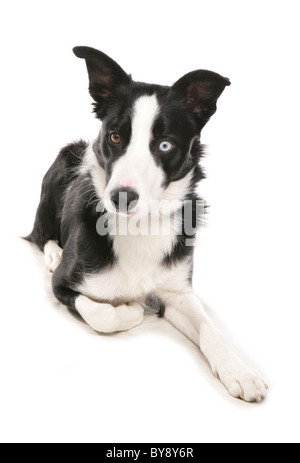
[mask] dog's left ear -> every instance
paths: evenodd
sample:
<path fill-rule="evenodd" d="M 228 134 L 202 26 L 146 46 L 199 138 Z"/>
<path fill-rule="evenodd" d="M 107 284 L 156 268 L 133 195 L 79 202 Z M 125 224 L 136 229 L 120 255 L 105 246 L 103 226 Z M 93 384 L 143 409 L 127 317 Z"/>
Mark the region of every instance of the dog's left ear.
<path fill-rule="evenodd" d="M 216 112 L 218 99 L 223 92 L 226 86 L 232 85 L 229 79 L 211 71 L 203 70 L 198 70 L 185 75 L 175 83 L 171 89 L 171 96 L 183 101 L 192 112 L 197 116 L 201 130 L 215 112 Z"/>

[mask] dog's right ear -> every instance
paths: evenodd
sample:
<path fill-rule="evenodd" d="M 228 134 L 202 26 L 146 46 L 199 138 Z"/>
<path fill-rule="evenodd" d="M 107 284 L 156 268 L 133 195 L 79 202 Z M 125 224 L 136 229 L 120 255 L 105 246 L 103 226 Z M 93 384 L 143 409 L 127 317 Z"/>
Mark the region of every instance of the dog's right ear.
<path fill-rule="evenodd" d="M 80 46 L 74 48 L 73 51 L 76 56 L 80 58 L 85 59 L 89 76 L 89 90 L 92 97 L 97 103 L 101 103 L 113 96 L 117 88 L 123 85 L 129 85 L 131 82 L 131 76 L 127 75 L 123 69 L 113 60 L 105 54 L 93 48 Z"/>

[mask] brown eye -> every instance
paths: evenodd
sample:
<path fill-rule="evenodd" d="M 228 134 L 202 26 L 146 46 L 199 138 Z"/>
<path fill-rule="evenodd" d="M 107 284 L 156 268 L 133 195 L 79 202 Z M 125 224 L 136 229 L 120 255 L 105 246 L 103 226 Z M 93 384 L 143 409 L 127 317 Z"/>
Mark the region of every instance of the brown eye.
<path fill-rule="evenodd" d="M 120 144 L 121 140 L 120 136 L 116 133 L 112 133 L 110 137 L 112 142 L 115 144 Z"/>

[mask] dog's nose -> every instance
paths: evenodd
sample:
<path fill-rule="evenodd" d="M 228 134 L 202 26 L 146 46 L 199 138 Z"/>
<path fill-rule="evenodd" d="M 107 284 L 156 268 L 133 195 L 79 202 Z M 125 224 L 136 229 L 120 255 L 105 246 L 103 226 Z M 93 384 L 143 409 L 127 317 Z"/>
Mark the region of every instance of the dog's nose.
<path fill-rule="evenodd" d="M 130 212 L 137 204 L 139 199 L 139 195 L 134 189 L 130 188 L 123 188 L 121 189 L 116 189 L 112 191 L 111 196 L 111 200 L 114 205 L 115 209 L 119 212 L 126 213 Z"/>

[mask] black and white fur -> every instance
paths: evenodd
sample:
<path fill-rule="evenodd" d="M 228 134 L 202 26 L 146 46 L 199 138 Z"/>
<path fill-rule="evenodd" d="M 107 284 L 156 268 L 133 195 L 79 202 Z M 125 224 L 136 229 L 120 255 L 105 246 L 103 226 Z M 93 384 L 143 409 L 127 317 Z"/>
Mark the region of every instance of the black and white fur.
<path fill-rule="evenodd" d="M 175 210 L 184 208 L 184 200 L 189 200 L 194 226 L 199 221 L 195 205 L 197 199 L 196 188 L 203 175 L 199 162 L 202 152 L 200 141 L 201 130 L 215 112 L 217 100 L 231 81 L 215 73 L 203 70 L 194 71 L 181 78 L 171 87 L 134 82 L 117 63 L 101 52 L 87 47 L 75 47 L 74 54 L 86 61 L 90 82 L 89 91 L 95 102 L 94 109 L 102 124 L 99 136 L 92 143 L 78 142 L 64 147 L 44 178 L 41 198 L 33 231 L 27 240 L 37 244 L 44 252 L 46 265 L 53 272 L 53 291 L 59 301 L 79 314 L 96 331 L 106 333 L 128 330 L 142 323 L 145 305 L 151 306 L 201 348 L 212 369 L 233 396 L 249 401 L 259 401 L 265 397 L 267 386 L 256 372 L 245 365 L 223 341 L 192 289 L 193 247 L 187 246 L 185 233 L 178 235 Z M 98 219 L 105 215 L 117 218 L 120 222 L 132 219 L 142 222 L 146 218 L 161 223 L 164 215 L 169 214 L 173 221 L 167 230 L 158 234 L 109 234 L 101 236 L 97 230 Z M 116 195 L 124 191 L 135 201 L 131 209 L 119 210 Z M 157 214 L 150 214 L 150 206 L 154 199 Z"/>

